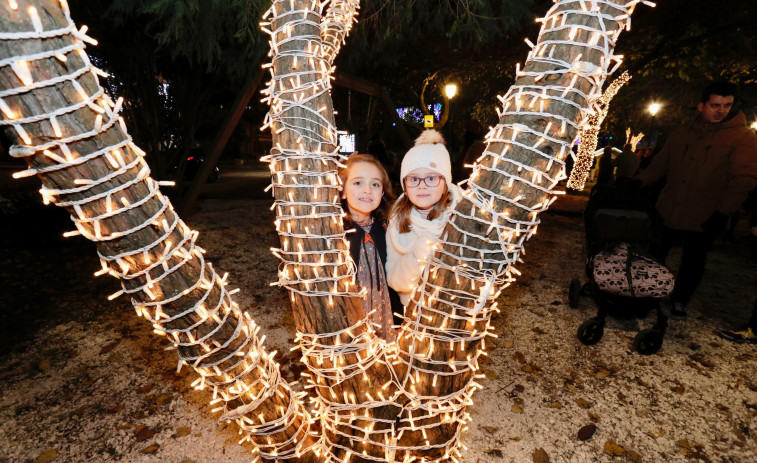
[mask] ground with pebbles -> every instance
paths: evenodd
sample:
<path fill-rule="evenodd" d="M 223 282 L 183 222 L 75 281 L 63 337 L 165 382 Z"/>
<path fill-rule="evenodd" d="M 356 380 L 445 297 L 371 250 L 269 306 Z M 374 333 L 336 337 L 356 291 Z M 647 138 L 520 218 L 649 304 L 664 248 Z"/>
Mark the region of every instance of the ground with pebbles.
<path fill-rule="evenodd" d="M 564 196 L 543 216 L 539 232 L 527 245 L 522 277 L 500 297 L 501 312 L 493 321 L 499 338 L 490 346 L 488 359 L 482 362 L 485 388 L 477 393 L 466 438 L 466 462 L 527 462 L 662 461 L 752 462 L 757 454 L 757 346 L 735 345 L 716 337 L 714 330 L 744 323 L 754 302 L 757 267 L 748 261 L 745 242 L 732 245 L 717 244 L 709 259 L 707 274 L 686 319 L 673 319 L 659 354 L 644 357 L 632 351 L 631 342 L 639 328 L 651 326 L 654 319 L 609 321 L 603 339 L 595 346 L 583 346 L 574 335 L 579 324 L 594 315 L 595 303 L 585 297 L 577 310 L 567 308 L 567 290 L 569 279 L 583 276 L 583 228 L 581 218 L 586 196 Z M 65 216 L 45 208 L 33 217 L 14 215 L 20 222 L 3 226 L 0 261 L 2 341 L 0 359 L 0 462 L 250 462 L 250 448 L 238 445 L 234 427 L 218 424 L 208 405 L 208 393 L 191 390 L 192 374 L 185 370 L 177 373 L 175 355 L 123 298 L 109 303 L 105 297 L 119 288 L 115 280 L 90 276 L 99 268 L 92 244 L 81 240 L 62 240 L 52 224 L 64 224 Z M 200 211 L 187 221 L 201 232 L 200 242 L 218 270 L 230 272 L 233 287 L 241 287 L 237 300 L 263 328 L 269 349 L 288 354 L 294 332 L 286 295 L 267 284 L 274 280 L 278 263 L 268 250 L 278 242 L 267 200 L 203 200 Z M 292 381 L 299 371 L 291 356 L 281 355 L 285 375 Z"/>

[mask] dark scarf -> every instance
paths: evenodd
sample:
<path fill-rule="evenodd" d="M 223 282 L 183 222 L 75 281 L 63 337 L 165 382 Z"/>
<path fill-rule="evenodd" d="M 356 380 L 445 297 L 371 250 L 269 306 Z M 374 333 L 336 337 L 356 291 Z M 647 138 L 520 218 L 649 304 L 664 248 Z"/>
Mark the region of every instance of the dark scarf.
<path fill-rule="evenodd" d="M 374 249 L 377 254 L 382 265 L 381 271 L 384 271 L 384 281 L 386 281 L 385 269 L 387 254 L 386 232 L 382 222 L 374 220 L 373 224 L 368 232 L 374 243 Z M 349 243 L 350 254 L 357 268 L 360 262 L 360 249 L 366 233 L 363 228 L 352 222 L 350 226 L 356 230 L 354 233 L 348 233 L 346 236 Z M 404 308 L 397 293 L 390 287 L 388 287 L 391 307 L 393 314 L 393 321 L 395 325 L 401 324 L 402 320 L 399 315 L 404 313 Z"/>

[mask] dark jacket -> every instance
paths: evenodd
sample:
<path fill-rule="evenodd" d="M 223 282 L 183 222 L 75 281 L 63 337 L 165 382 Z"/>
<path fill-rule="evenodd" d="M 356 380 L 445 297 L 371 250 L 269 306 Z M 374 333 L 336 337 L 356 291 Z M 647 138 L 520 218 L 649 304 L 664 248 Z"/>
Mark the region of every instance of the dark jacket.
<path fill-rule="evenodd" d="M 717 211 L 728 216 L 737 210 L 757 183 L 757 136 L 746 125 L 746 116 L 739 111 L 734 117 L 718 124 L 705 123 L 699 114 L 694 122 L 678 129 L 671 134 L 663 148 L 648 168 L 639 173 L 637 177 L 646 184 L 651 184 L 664 177 L 668 177 L 657 202 L 657 209 L 667 227 L 680 230 L 703 231 L 701 224 Z"/>
<path fill-rule="evenodd" d="M 625 146 L 620 154 L 616 158 L 614 164 L 616 168 L 616 181 L 633 178 L 639 168 L 640 160 L 638 156 L 631 150 L 630 146 Z"/>
<path fill-rule="evenodd" d="M 612 157 L 612 153 L 611 149 L 605 148 L 603 154 L 599 158 L 598 163 L 597 184 L 606 183 L 611 183 L 613 179 L 614 161 Z"/>
<path fill-rule="evenodd" d="M 381 263 L 381 271 L 385 272 L 385 267 L 387 256 L 386 232 L 381 221 L 374 221 L 369 233 L 373 239 L 374 246 L 379 256 Z M 353 225 L 355 232 L 346 235 L 349 242 L 350 254 L 354 261 L 357 269 L 359 267 L 360 253 L 360 248 L 365 232 L 360 226 Z M 390 302 L 393 315 L 393 321 L 395 325 L 401 324 L 403 320 L 399 317 L 404 313 L 404 308 L 396 291 L 387 285 L 389 292 Z M 386 282 L 386 275 L 384 274 L 384 279 Z"/>

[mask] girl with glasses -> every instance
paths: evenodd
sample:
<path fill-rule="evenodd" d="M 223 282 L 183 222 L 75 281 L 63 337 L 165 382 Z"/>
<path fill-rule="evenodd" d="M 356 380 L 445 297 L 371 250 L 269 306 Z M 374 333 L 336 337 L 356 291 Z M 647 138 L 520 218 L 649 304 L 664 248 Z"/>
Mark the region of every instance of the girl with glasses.
<path fill-rule="evenodd" d="M 343 188 L 341 196 L 343 209 L 346 213 L 344 229 L 354 228 L 355 233 L 347 233 L 351 256 L 357 268 L 357 287 L 368 289 L 363 301 L 363 308 L 374 326 L 378 337 L 390 342 L 396 339 L 396 331 L 392 325 L 401 323 L 402 306 L 396 292 L 388 287 L 384 264 L 387 260 L 387 251 L 385 230 L 387 214 L 394 197 L 388 174 L 382 165 L 373 156 L 362 154 L 350 156 L 339 173 Z"/>
<path fill-rule="evenodd" d="M 402 304 L 406 305 L 410 299 L 413 289 L 417 286 L 425 266 L 449 218 L 451 209 L 462 196 L 460 188 L 452 182 L 450 157 L 441 134 L 435 130 L 425 130 L 415 142 L 415 146 L 409 150 L 402 160 L 400 177 L 403 193 L 392 208 L 387 232 L 387 256 L 386 269 L 389 286 L 399 293 Z"/>

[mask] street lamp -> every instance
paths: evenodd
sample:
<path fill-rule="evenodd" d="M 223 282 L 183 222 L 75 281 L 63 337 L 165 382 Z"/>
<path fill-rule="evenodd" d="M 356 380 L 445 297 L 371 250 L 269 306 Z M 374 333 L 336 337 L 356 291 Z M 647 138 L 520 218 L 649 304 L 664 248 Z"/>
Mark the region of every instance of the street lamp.
<path fill-rule="evenodd" d="M 751 126 L 752 129 L 757 130 L 757 121 L 756 121 L 752 123 Z"/>
<path fill-rule="evenodd" d="M 648 109 L 651 115 L 650 134 L 650 141 L 652 145 L 656 145 L 656 138 L 654 135 L 654 127 L 655 117 L 662 105 L 658 103 L 653 103 L 649 105 Z"/>
<path fill-rule="evenodd" d="M 448 99 L 452 99 L 456 94 L 457 90 L 457 85 L 455 84 L 447 84 L 445 87 L 445 93 Z"/>

